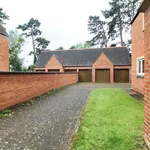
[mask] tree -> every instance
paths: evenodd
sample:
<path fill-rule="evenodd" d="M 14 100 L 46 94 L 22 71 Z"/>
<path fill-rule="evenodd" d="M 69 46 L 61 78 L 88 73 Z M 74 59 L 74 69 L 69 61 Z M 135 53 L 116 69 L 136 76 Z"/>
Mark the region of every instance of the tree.
<path fill-rule="evenodd" d="M 5 14 L 7 13 L 3 12 L 3 10 L 4 9 L 0 8 L 0 24 L 5 24 L 4 21 L 5 20 L 9 20 L 9 16 Z"/>
<path fill-rule="evenodd" d="M 109 10 L 102 11 L 105 18 L 109 20 L 108 23 L 109 28 L 108 31 L 108 35 L 113 39 L 119 36 L 120 38 L 120 40 L 121 46 L 125 45 L 124 39 L 123 37 L 123 33 L 125 33 L 130 27 L 130 22 L 135 14 L 137 7 L 137 5 L 136 5 L 138 1 L 134 0 L 112 0 L 109 2 L 110 8 Z"/>
<path fill-rule="evenodd" d="M 20 52 L 21 54 L 21 49 L 23 45 L 24 41 L 24 39 L 20 34 L 19 35 L 17 31 L 10 31 L 9 33 L 10 49 L 9 48 L 10 54 L 10 59 L 9 57 L 10 61 L 10 70 L 13 71 L 22 71 L 22 69 L 23 59 L 20 59 L 19 56 Z"/>
<path fill-rule="evenodd" d="M 69 48 L 70 49 L 76 49 L 76 46 L 74 45 Z"/>
<path fill-rule="evenodd" d="M 86 48 L 90 48 L 91 46 L 91 42 L 89 41 L 87 41 L 83 43 L 79 43 L 70 47 L 70 49 L 77 49 Z"/>
<path fill-rule="evenodd" d="M 33 51 L 30 52 L 31 55 L 32 53 L 34 57 L 34 61 L 33 63 L 34 65 L 37 59 L 37 55 L 41 52 L 42 48 L 44 49 L 48 47 L 46 46 L 48 46 L 50 42 L 48 41 L 44 38 L 39 37 L 42 33 L 41 29 L 40 31 L 39 28 L 41 24 L 37 19 L 31 18 L 28 23 L 22 24 L 24 25 L 20 25 L 16 28 L 19 29 L 21 29 L 23 31 L 23 35 L 27 36 L 26 37 L 26 38 L 31 37 L 32 39 Z"/>
<path fill-rule="evenodd" d="M 29 65 L 27 69 L 28 71 L 33 72 L 35 67 L 34 65 Z"/>
<path fill-rule="evenodd" d="M 90 16 L 88 22 L 88 29 L 90 32 L 90 34 L 94 34 L 95 35 L 92 39 L 91 41 L 91 45 L 100 45 L 100 47 L 107 47 L 108 45 L 109 38 L 107 32 L 107 26 L 106 22 L 101 20 L 99 16 Z"/>
<path fill-rule="evenodd" d="M 113 34 L 115 30 L 116 32 L 116 36 L 117 38 L 119 34 L 120 38 L 121 46 L 125 45 L 124 44 L 123 37 L 123 28 L 125 28 L 126 24 L 127 23 L 122 20 L 125 20 L 125 14 L 122 12 L 124 8 L 124 5 L 123 1 L 117 0 L 111 0 L 113 1 L 109 2 L 110 8 L 110 10 L 107 10 L 103 11 L 103 15 L 104 15 L 106 19 L 110 19 L 109 24 L 108 22 L 109 28 L 108 33 L 110 36 L 111 38 L 112 32 Z"/>
<path fill-rule="evenodd" d="M 55 50 L 63 50 L 65 49 L 61 46 L 57 49 Z"/>
<path fill-rule="evenodd" d="M 39 37 L 35 39 L 35 42 L 36 54 L 35 54 L 37 59 L 38 55 L 42 52 L 41 51 L 45 50 L 48 46 L 50 42 L 51 41 L 46 40 L 45 38 Z M 35 53 L 31 52 L 28 54 L 31 55 Z"/>
<path fill-rule="evenodd" d="M 124 11 L 125 13 L 128 17 L 128 24 L 130 24 L 130 23 L 135 15 L 136 15 L 137 11 L 137 9 L 139 6 L 141 2 L 139 1 L 138 3 L 138 0 L 124 0 L 125 2 L 125 10 Z"/>
<path fill-rule="evenodd" d="M 33 72 L 35 67 L 34 65 L 29 65 L 28 67 L 24 66 L 22 67 L 22 71 L 25 72 Z"/>

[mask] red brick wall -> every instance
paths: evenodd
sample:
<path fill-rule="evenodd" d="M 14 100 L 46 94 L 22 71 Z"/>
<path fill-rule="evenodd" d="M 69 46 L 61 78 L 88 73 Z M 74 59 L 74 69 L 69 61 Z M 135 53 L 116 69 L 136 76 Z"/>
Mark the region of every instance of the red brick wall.
<path fill-rule="evenodd" d="M 75 83 L 78 81 L 78 74 L 73 73 L 63 74 L 58 74 L 40 73 L 0 73 L 0 110 L 10 107 L 19 103 L 27 101 L 36 96 L 46 93 L 51 90 L 54 89 L 70 84 Z"/>
<path fill-rule="evenodd" d="M 144 110 L 144 125 L 145 135 L 145 139 L 150 149 L 150 6 L 149 9 L 146 11 L 145 16 L 145 33 L 144 31 L 145 35 L 145 93 Z"/>
<path fill-rule="evenodd" d="M 143 20 L 144 22 L 143 17 L 141 12 L 137 17 L 135 21 L 133 22 L 132 27 L 132 80 L 131 78 L 132 82 L 132 89 L 144 95 L 144 79 L 138 78 L 137 77 L 137 58 L 142 57 L 140 56 L 144 56 L 144 48 L 145 50 L 144 43 L 144 32 L 142 31 L 143 29 Z"/>
<path fill-rule="evenodd" d="M 48 69 L 58 69 L 61 71 L 59 72 L 64 72 L 64 70 L 61 64 L 55 56 L 53 55 L 48 62 L 45 68 L 47 73 Z"/>
<path fill-rule="evenodd" d="M 1 34 L 0 35 L 0 71 L 9 71 L 9 46 L 7 37 L 6 37 Z"/>

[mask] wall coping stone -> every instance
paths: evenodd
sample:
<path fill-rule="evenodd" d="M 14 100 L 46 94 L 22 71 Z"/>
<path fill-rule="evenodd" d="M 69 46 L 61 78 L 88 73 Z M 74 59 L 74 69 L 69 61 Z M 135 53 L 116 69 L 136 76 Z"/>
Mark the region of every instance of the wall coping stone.
<path fill-rule="evenodd" d="M 11 74 L 9 75 L 14 74 L 79 74 L 76 72 L 55 72 L 57 73 L 53 72 L 10 72 L 4 71 L 0 71 L 0 75 L 3 74 Z"/>

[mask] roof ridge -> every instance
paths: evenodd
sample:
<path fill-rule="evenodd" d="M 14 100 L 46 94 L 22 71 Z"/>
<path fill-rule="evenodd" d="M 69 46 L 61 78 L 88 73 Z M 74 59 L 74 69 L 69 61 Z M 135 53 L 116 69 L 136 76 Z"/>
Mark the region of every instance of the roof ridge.
<path fill-rule="evenodd" d="M 87 48 L 73 49 L 59 50 L 45 50 L 41 52 L 49 52 L 62 51 L 71 51 L 76 50 L 74 51 L 85 50 L 90 50 L 103 49 L 109 49 L 122 48 L 128 48 L 125 46 L 120 46 L 116 47 L 112 47 L 98 48 Z"/>

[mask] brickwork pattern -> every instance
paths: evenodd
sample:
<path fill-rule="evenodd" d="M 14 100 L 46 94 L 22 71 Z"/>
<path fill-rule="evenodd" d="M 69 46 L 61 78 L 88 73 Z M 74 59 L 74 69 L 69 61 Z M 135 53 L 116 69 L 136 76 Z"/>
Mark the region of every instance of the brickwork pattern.
<path fill-rule="evenodd" d="M 132 67 L 130 66 L 114 66 L 112 63 L 105 54 L 102 53 L 100 56 L 93 65 L 94 66 L 88 67 L 63 67 L 59 61 L 58 61 L 57 57 L 53 56 L 52 57 L 48 62 L 45 68 L 35 68 L 35 71 L 41 69 L 46 71 L 47 73 L 48 69 L 59 69 L 61 73 L 62 72 L 63 72 L 68 69 L 73 69 L 77 70 L 78 73 L 80 69 L 92 69 L 92 81 L 95 82 L 95 69 L 110 69 L 110 82 L 113 83 L 114 81 L 114 68 L 119 69 L 129 69 Z"/>
<path fill-rule="evenodd" d="M 70 84 L 78 82 L 78 74 L 47 74 L 37 73 L 33 74 L 31 73 L 25 74 L 9 73 L 3 74 L 5 73 L 0 73 L 0 110 L 10 107 L 15 105 L 29 100 L 32 98 L 42 94 L 46 93 L 51 90 L 54 89 Z"/>
<path fill-rule="evenodd" d="M 0 71 L 9 71 L 9 46 L 7 37 L 6 37 L 1 34 L 0 35 Z"/>
<path fill-rule="evenodd" d="M 61 71 L 59 72 L 64 72 L 64 70 L 61 64 L 55 56 L 53 55 L 48 62 L 45 68 L 45 71 L 48 72 L 48 69 L 58 69 Z"/>
<path fill-rule="evenodd" d="M 145 49 L 144 44 L 144 40 L 143 23 L 143 15 L 141 12 L 137 17 L 135 21 L 133 22 L 132 27 L 132 80 L 131 78 L 132 82 L 132 89 L 144 95 L 144 79 L 140 78 L 137 78 L 137 58 L 142 57 L 140 56 L 144 56 L 144 51 Z"/>
<path fill-rule="evenodd" d="M 150 149 L 150 6 L 149 8 L 145 13 L 145 32 L 144 30 L 145 36 L 145 92 L 144 109 L 144 127 L 145 135 L 145 139 Z"/>

